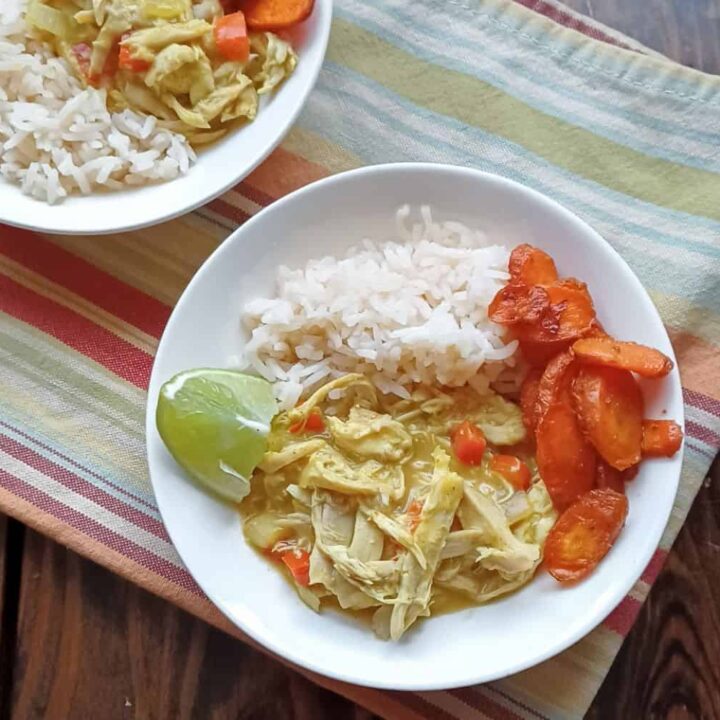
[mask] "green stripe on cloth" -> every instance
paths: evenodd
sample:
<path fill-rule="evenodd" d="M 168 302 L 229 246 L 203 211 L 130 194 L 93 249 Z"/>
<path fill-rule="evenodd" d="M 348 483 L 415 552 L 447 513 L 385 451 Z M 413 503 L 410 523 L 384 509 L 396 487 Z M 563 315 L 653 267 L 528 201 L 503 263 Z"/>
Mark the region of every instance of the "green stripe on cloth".
<path fill-rule="evenodd" d="M 437 113 L 447 115 L 523 146 L 562 168 L 629 196 L 675 210 L 720 220 L 720 175 L 654 158 L 541 112 L 480 80 L 415 57 L 354 24 L 341 19 L 335 19 L 327 58 L 372 79 L 417 104 Z"/>
<path fill-rule="evenodd" d="M 0 363 L 4 369 L 0 376 L 0 417 L 18 418 L 27 426 L 35 427 L 39 435 L 55 438 L 57 443 L 78 459 L 88 458 L 88 465 L 103 467 L 144 496 L 152 496 L 144 454 L 144 417 L 145 393 L 93 361 L 29 325 L 0 312 Z"/>
<path fill-rule="evenodd" d="M 529 13 L 522 6 L 525 0 L 514 3 L 507 0 L 451 0 L 459 3 L 466 9 L 480 9 L 494 20 L 496 25 L 516 33 L 522 33 L 522 39 L 530 39 L 539 54 L 550 53 L 565 60 L 569 72 L 585 69 L 595 73 L 601 82 L 621 81 L 626 87 L 645 90 L 654 95 L 661 95 L 666 102 L 677 100 L 686 104 L 700 102 L 720 107 L 717 76 L 694 69 L 657 54 L 646 55 L 641 52 L 627 52 L 610 42 L 590 42 L 587 35 L 571 25 L 553 22 L 544 16 L 544 12 Z M 634 45 L 634 41 L 625 38 L 625 44 Z"/>
<path fill-rule="evenodd" d="M 37 348 L 0 331 L 0 345 L 3 349 L 3 365 L 6 370 L 22 375 L 39 390 L 45 392 L 50 391 L 81 411 L 91 411 L 97 418 L 122 428 L 127 432 L 141 439 L 144 435 L 144 412 L 138 401 L 142 402 L 142 396 L 133 402 L 108 387 L 91 378 L 87 372 L 80 372 L 78 360 L 69 362 L 63 354 L 73 352 L 59 342 L 53 353 L 39 353 Z M 119 381 L 108 372 L 108 379 L 114 384 Z M 81 363 L 85 366 L 92 361 L 82 358 Z M 5 318 L 2 325 L 11 324 Z"/>
<path fill-rule="evenodd" d="M 354 4 L 351 11 L 344 7 L 335 11 L 338 16 L 360 26 L 409 53 L 435 63 L 438 56 L 442 65 L 483 80 L 539 110 L 651 155 L 682 164 L 708 169 L 714 168 L 717 148 L 717 107 L 707 102 L 701 123 L 685 124 L 685 117 L 669 104 L 645 103 L 641 97 L 649 91 L 623 75 L 601 82 L 578 82 L 568 87 L 568 62 L 576 61 L 579 53 L 563 53 L 543 43 L 543 54 L 535 51 L 540 40 L 525 31 L 525 24 L 502 21 L 487 11 L 486 3 L 465 11 L 464 22 L 460 22 L 459 12 L 429 14 L 425 4 L 386 3 L 381 6 L 363 3 Z M 534 51 L 536 65 L 527 68 L 516 58 L 527 49 Z M 627 85 L 631 80 L 638 94 L 638 101 L 631 106 L 626 105 Z M 577 68 L 592 77 L 597 75 L 594 64 L 583 63 Z"/>

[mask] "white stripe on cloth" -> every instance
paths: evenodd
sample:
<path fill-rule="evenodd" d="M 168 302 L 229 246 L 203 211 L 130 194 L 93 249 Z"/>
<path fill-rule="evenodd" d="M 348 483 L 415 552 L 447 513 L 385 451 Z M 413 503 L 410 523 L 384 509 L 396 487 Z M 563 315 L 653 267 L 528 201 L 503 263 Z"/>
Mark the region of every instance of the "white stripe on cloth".
<path fill-rule="evenodd" d="M 408 4 L 403 1 L 380 5 L 346 0 L 340 7 L 350 21 L 368 24 L 372 32 L 421 59 L 446 66 L 488 82 L 517 97 L 529 105 L 605 136 L 615 141 L 660 157 L 692 165 L 708 166 L 706 161 L 717 162 L 717 144 L 714 140 L 713 127 L 720 129 L 717 108 L 708 108 L 706 113 L 697 108 L 708 124 L 697 128 L 697 134 L 706 137 L 704 142 L 694 137 L 684 115 L 666 110 L 667 103 L 628 102 L 627 89 L 619 91 L 609 82 L 588 83 L 585 74 L 568 72 L 567 64 L 537 52 L 532 77 L 523 75 L 523 63 L 518 61 L 518 37 L 492 23 L 479 4 L 477 11 L 468 12 L 468 23 L 459 23 L 456 13 L 436 13 L 430 18 L 423 3 Z"/>
<path fill-rule="evenodd" d="M 180 568 L 183 566 L 174 548 L 171 544 L 112 512 L 50 477 L 6 453 L 0 449 L 0 467 L 26 484 L 46 494 L 63 505 L 98 523 L 108 530 L 113 532 L 143 548 L 154 555 Z"/>
<path fill-rule="evenodd" d="M 351 71 L 332 65 L 323 70 L 322 80 L 300 121 L 310 129 L 352 146 L 351 150 L 369 162 L 404 160 L 447 162 L 489 170 L 518 179 L 558 199 L 597 227 L 602 224 L 612 228 L 608 239 L 621 241 L 623 237 L 618 235 L 618 224 L 627 234 L 628 240 L 615 248 L 626 250 L 629 257 L 637 252 L 637 238 L 642 240 L 642 262 L 637 263 L 641 272 L 650 252 L 662 262 L 662 290 L 669 293 L 667 273 L 668 261 L 677 266 L 679 252 L 683 255 L 682 262 L 691 265 L 687 272 L 707 273 L 707 255 L 720 257 L 717 241 L 718 223 L 708 223 L 707 228 L 693 228 L 694 247 L 687 248 L 688 226 L 684 216 L 612 191 L 563 170 L 515 144 L 414 105 L 390 92 L 379 94 L 376 86 Z M 336 111 L 338 103 L 352 103 L 355 129 L 352 137 Z M 682 289 L 678 294 L 687 294 L 687 286 L 683 284 Z"/>

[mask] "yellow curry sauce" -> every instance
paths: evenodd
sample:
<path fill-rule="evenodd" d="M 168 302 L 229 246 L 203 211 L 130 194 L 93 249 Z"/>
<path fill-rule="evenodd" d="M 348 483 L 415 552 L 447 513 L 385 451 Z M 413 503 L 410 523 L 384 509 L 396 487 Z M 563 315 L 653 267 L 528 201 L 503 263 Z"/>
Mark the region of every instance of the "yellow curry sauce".
<path fill-rule="evenodd" d="M 528 451 L 523 450 L 526 435 L 519 408 L 491 390 L 481 396 L 469 388 L 458 390 L 418 387 L 408 400 L 381 395 L 362 375 L 346 375 L 325 385 L 300 406 L 274 419 L 267 453 L 252 478 L 250 495 L 240 504 L 246 537 L 255 547 L 275 557 L 306 558 L 306 580 L 293 583 L 304 601 L 316 610 L 328 603 L 363 618 L 371 611 L 373 626 L 379 637 L 398 639 L 419 617 L 486 602 L 528 583 L 541 560 L 543 542 L 557 515 Z M 481 428 L 489 445 L 481 463 L 474 467 L 458 463 L 451 450 L 451 431 L 466 419 Z M 532 468 L 532 481 L 527 491 L 519 491 L 490 466 L 494 453 L 509 448 Z M 323 419 L 321 426 L 307 421 L 319 411 Z"/>

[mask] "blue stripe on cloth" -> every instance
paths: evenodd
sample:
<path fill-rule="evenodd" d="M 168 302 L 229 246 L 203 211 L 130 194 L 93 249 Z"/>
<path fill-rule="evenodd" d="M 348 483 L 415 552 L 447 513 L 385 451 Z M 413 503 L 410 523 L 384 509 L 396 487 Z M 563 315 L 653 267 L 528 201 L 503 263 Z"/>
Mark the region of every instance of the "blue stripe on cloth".
<path fill-rule="evenodd" d="M 121 502 L 156 520 L 160 519 L 153 492 L 138 492 L 136 488 L 128 486 L 127 475 L 120 475 L 105 467 L 99 467 L 89 462 L 89 455 L 83 458 L 82 463 L 75 459 L 77 452 L 72 449 L 60 446 L 56 441 L 40 432 L 36 427 L 25 422 L 16 416 L 10 416 L 5 413 L 0 418 L 0 428 L 3 433 L 47 459 L 102 490 Z"/>
<path fill-rule="evenodd" d="M 411 103 L 379 84 L 343 66 L 327 62 L 317 85 L 317 94 L 324 97 L 323 107 L 319 107 L 318 99 L 310 103 L 301 117 L 301 125 L 318 133 L 328 136 L 368 162 L 386 162 L 392 159 L 417 160 L 427 159 L 485 168 L 532 186 L 576 210 L 592 222 L 609 223 L 616 229 L 619 221 L 624 232 L 635 235 L 653 244 L 664 245 L 676 251 L 681 248 L 689 252 L 712 258 L 720 258 L 720 248 L 711 244 L 717 238 L 708 232 L 708 244 L 687 239 L 688 219 L 692 216 L 647 204 L 577 176 L 549 163 L 521 146 Z M 327 105 L 339 102 L 355 109 L 362 107 L 365 111 L 363 132 L 350 134 L 341 114 L 327 112 Z M 622 204 L 616 215 L 566 192 L 579 185 L 601 201 Z M 650 220 L 655 227 L 627 221 L 628 201 L 637 207 L 646 206 L 651 210 Z M 369 94 L 383 98 L 396 105 L 396 113 L 378 104 L 371 105 L 357 90 L 357 85 L 366 88 Z M 383 141 L 394 144 L 400 155 L 389 158 L 378 134 L 383 131 L 377 120 L 394 132 L 382 136 Z M 526 173 L 538 169 L 543 177 L 555 176 L 564 191 Z M 489 158 L 489 149 L 493 147 L 510 156 L 510 162 L 495 162 Z M 657 229 L 658 215 L 664 216 L 667 224 L 675 225 L 676 234 L 668 234 Z M 420 122 L 439 132 L 435 135 L 430 135 L 417 127 Z M 410 149 L 410 144 L 423 146 L 422 154 Z M 720 228 L 719 224 L 709 220 L 708 224 L 716 233 Z M 681 279 L 685 283 L 695 276 L 691 274 Z M 666 276 L 661 287 L 667 292 Z M 513 164 L 522 166 L 522 170 L 514 170 Z M 634 251 L 632 244 L 622 250 Z M 646 250 L 641 256 L 644 263 L 647 257 Z M 457 142 L 449 142 L 453 136 L 458 136 Z M 622 239 L 613 237 L 613 241 L 623 243 Z"/>
<path fill-rule="evenodd" d="M 418 58 L 479 79 L 492 85 L 544 113 L 566 121 L 650 156 L 705 170 L 716 170 L 720 155 L 717 134 L 697 131 L 679 123 L 671 123 L 618 106 L 612 108 L 613 115 L 627 120 L 635 125 L 705 144 L 703 150 L 710 158 L 672 150 L 662 144 L 650 143 L 602 123 L 597 112 L 607 113 L 607 104 L 596 100 L 577 85 L 570 90 L 558 83 L 546 83 L 542 73 L 532 74 L 523 71 L 522 63 L 507 64 L 498 55 L 493 59 L 516 78 L 504 77 L 492 71 L 479 53 L 475 44 L 467 42 L 460 33 L 448 38 L 439 34 L 429 25 L 420 25 L 416 16 L 401 12 L 389 13 L 386 8 L 375 8 L 388 22 L 382 23 L 358 15 L 341 7 L 336 11 L 336 15 L 367 30 Z M 475 63 L 454 59 L 448 54 L 441 55 L 427 50 L 427 43 L 411 41 L 411 36 L 389 28 L 393 18 L 403 25 L 411 23 L 414 31 L 422 31 L 421 39 L 447 42 L 466 51 L 465 56 L 475 53 Z M 545 89 L 543 98 L 534 97 L 528 93 L 518 92 L 517 76 Z M 595 112 L 589 117 L 571 111 L 561 103 L 563 99 L 582 103 Z M 557 102 L 549 102 L 550 95 L 560 95 Z"/>

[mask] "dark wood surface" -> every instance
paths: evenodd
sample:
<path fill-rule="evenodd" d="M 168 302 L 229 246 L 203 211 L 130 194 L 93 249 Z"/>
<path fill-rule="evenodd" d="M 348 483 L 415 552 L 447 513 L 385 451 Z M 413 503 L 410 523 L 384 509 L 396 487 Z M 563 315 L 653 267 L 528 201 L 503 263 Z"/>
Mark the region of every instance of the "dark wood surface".
<path fill-rule="evenodd" d="M 317 686 L 284 666 L 23 526 L 0 516 L 0 551 L 5 550 L 3 623 L 0 627 L 0 720 L 51 719 L 96 720 L 213 718 L 223 720 L 372 720 L 370 713 Z M 720 463 L 716 463 L 712 475 L 702 488 L 669 559 L 588 714 L 588 720 L 659 718 L 720 719 Z"/>
<path fill-rule="evenodd" d="M 22 556 L 22 565 L 13 569 L 6 595 L 18 610 L 11 677 L 0 698 L 0 718 L 38 718 L 84 720 L 168 720 L 241 718 L 245 720 L 370 720 L 370 714 L 234 639 L 15 522 L 9 520 L 11 551 Z"/>
<path fill-rule="evenodd" d="M 631 37 L 645 45 L 683 64 L 712 73 L 720 73 L 720 0 L 564 0 L 565 4 Z"/>
<path fill-rule="evenodd" d="M 367 712 L 309 682 L 270 659 L 18 524 L 0 516 L 0 719 L 69 718 L 83 720 L 206 718 L 256 720 L 371 720 Z M 720 467 L 719 463 L 702 489 L 665 567 L 588 714 L 590 720 L 650 718 L 720 718 Z M 630 35 L 662 53 L 707 72 L 720 72 L 720 0 L 567 0 L 567 4 Z"/>
<path fill-rule="evenodd" d="M 636 624 L 626 640 L 588 714 L 588 720 L 604 720 L 608 718 L 720 718 L 720 462 L 716 462 L 710 476 L 697 496 L 687 522 L 679 535 L 663 570 L 653 587 Z"/>

